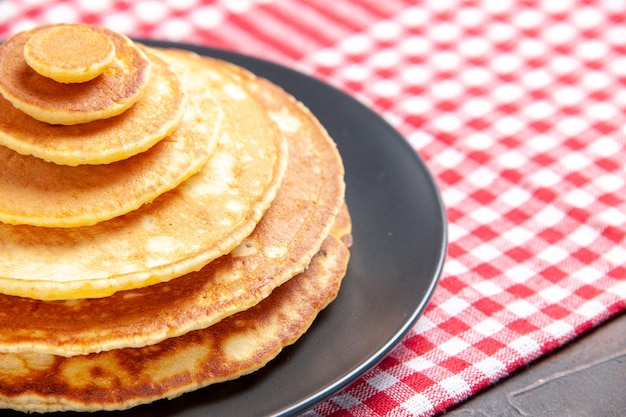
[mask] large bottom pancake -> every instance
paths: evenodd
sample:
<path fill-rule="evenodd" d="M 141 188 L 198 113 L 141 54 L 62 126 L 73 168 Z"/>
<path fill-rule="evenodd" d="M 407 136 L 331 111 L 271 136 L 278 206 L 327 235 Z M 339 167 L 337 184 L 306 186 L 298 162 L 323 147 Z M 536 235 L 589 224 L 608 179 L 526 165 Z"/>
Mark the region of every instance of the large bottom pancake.
<path fill-rule="evenodd" d="M 185 93 L 178 74 L 173 71 L 159 58 L 148 52 L 146 56 L 150 59 L 153 69 L 144 95 L 134 106 L 117 116 L 78 125 L 53 125 L 34 119 L 13 106 L 9 101 L 0 96 L 0 144 L 24 155 L 32 155 L 61 165 L 104 164 L 122 160 L 144 151 L 172 132 L 181 119 L 185 106 Z"/>
<path fill-rule="evenodd" d="M 202 73 L 182 77 L 182 84 L 173 70 L 154 54 L 150 54 L 157 64 L 156 78 L 150 88 L 162 91 L 153 98 L 149 97 L 119 119 L 94 122 L 103 126 L 102 139 L 105 132 L 118 138 L 130 136 L 128 131 L 154 133 L 151 129 L 166 128 L 162 133 L 167 139 L 156 138 L 158 142 L 147 151 L 133 157 L 109 164 L 69 166 L 53 164 L 38 157 L 17 154 L 8 148 L 0 147 L 0 162 L 6 169 L 0 171 L 0 221 L 11 224 L 27 224 L 43 227 L 68 227 L 87 226 L 125 214 L 150 202 L 163 193 L 174 188 L 201 169 L 215 150 L 222 127 L 223 112 L 208 85 L 199 88 L 198 79 L 203 80 Z M 63 126 L 54 128 L 61 130 L 90 131 L 89 127 L 82 125 L 78 127 Z M 55 141 L 40 132 L 33 132 L 33 137 L 51 140 L 46 146 L 54 147 Z M 76 142 L 93 144 L 90 138 L 79 135 L 73 138 Z M 160 119 L 159 124 L 149 122 L 150 114 Z M 194 91 L 186 101 L 184 90 Z M 135 123 L 124 123 L 136 114 Z M 101 145 L 102 149 L 111 148 L 105 140 Z M 159 97 L 171 97 L 160 102 Z"/>
<path fill-rule="evenodd" d="M 257 101 L 221 69 L 205 66 L 200 74 L 194 74 L 191 88 L 208 88 L 225 114 L 214 154 L 198 173 L 174 189 L 156 198 L 153 202 L 122 216 L 90 226 L 60 229 L 0 224 L 0 291 L 6 294 L 49 300 L 108 296 L 117 291 L 137 288 L 171 280 L 187 273 L 198 270 L 211 261 L 229 252 L 250 234 L 276 195 L 286 168 L 288 154 L 286 140 Z M 205 134 L 212 134 L 208 126 Z"/>
<path fill-rule="evenodd" d="M 277 288 L 262 302 L 248 310 L 226 318 L 216 325 L 139 349 L 124 349 L 68 358 L 36 353 L 0 354 L 0 407 L 30 412 L 43 412 L 65 410 L 91 411 L 123 409 L 165 398 L 172 398 L 208 385 L 236 378 L 257 370 L 276 357 L 284 347 L 296 341 L 309 327 L 319 312 L 336 297 L 347 266 L 349 251 L 339 238 L 331 235 L 326 240 L 306 271 Z"/>
<path fill-rule="evenodd" d="M 211 325 L 228 316 L 251 307 L 267 296 L 273 289 L 304 269 L 323 241 L 333 224 L 347 218 L 345 211 L 340 211 L 344 200 L 343 164 L 334 143 L 313 115 L 284 91 L 269 82 L 223 62 L 211 60 L 183 52 L 169 51 L 170 56 L 187 65 L 216 68 L 238 77 L 238 83 L 248 87 L 270 115 L 277 120 L 288 141 L 289 155 L 287 170 L 274 200 L 253 232 L 232 252 L 210 263 L 201 270 L 176 279 L 172 282 L 119 293 L 100 299 L 47 302 L 0 295 L 0 351 L 9 352 L 34 351 L 66 356 L 127 347 L 140 347 Z"/>

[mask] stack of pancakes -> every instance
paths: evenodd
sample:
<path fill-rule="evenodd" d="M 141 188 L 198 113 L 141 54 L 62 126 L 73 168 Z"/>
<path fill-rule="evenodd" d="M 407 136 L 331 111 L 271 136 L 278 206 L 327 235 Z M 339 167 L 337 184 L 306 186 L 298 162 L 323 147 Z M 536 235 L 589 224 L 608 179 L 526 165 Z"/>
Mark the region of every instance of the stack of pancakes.
<path fill-rule="evenodd" d="M 348 263 L 352 224 L 344 199 L 343 165 L 334 143 L 309 110 L 276 85 L 235 65 L 181 50 L 151 48 L 105 28 L 79 24 L 60 24 L 39 27 L 11 36 L 0 48 L 0 259 L 0 408 L 42 412 L 65 410 L 89 411 L 123 409 L 180 394 L 258 370 L 306 331 L 320 310 L 335 298 Z"/>

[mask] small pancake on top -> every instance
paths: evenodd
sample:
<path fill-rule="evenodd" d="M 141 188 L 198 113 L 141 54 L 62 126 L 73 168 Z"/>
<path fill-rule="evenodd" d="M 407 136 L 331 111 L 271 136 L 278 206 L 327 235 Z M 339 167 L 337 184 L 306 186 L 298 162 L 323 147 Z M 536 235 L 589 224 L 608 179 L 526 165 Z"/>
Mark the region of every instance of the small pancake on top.
<path fill-rule="evenodd" d="M 140 49 L 127 37 L 108 29 L 95 26 L 87 26 L 90 30 L 99 32 L 112 41 L 116 52 L 115 58 L 110 62 L 99 56 L 100 43 L 95 43 L 98 50 L 89 52 L 92 44 L 88 42 L 72 42 L 68 45 L 57 44 L 61 47 L 79 46 L 82 50 L 70 51 L 63 55 L 82 55 L 96 60 L 96 64 L 106 64 L 100 75 L 90 81 L 77 83 L 62 83 L 39 73 L 29 65 L 24 55 L 24 49 L 31 37 L 41 32 L 53 31 L 52 35 L 64 35 L 60 28 L 71 32 L 69 36 L 80 37 L 87 36 L 84 25 L 76 24 L 42 26 L 13 35 L 3 43 L 0 49 L 0 93 L 16 107 L 38 120 L 54 124 L 77 124 L 110 117 L 120 114 L 129 108 L 139 100 L 145 91 L 150 79 L 151 66 L 150 61 Z M 44 55 L 34 55 L 42 48 L 27 48 L 27 54 L 31 59 L 36 56 L 37 67 L 51 67 L 66 71 L 71 77 L 77 67 L 67 69 L 59 68 L 52 51 Z M 80 68 L 88 65 L 69 60 Z M 48 66 L 46 60 L 53 60 Z"/>
<path fill-rule="evenodd" d="M 33 33 L 24 46 L 23 55 L 29 66 L 39 74 L 59 82 L 68 83 L 77 83 L 89 81 L 103 73 L 116 56 L 116 48 L 112 40 L 102 32 L 86 25 L 55 25 Z"/>

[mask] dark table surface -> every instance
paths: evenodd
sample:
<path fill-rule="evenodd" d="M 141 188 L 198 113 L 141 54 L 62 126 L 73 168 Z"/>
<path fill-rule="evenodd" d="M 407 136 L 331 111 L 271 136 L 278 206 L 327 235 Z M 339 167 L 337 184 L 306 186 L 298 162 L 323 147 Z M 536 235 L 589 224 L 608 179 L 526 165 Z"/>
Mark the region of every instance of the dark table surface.
<path fill-rule="evenodd" d="M 521 416 L 544 417 L 626 417 L 626 315 L 622 314 L 557 351 L 518 371 L 510 377 L 445 413 L 446 417 L 516 417 Z"/>

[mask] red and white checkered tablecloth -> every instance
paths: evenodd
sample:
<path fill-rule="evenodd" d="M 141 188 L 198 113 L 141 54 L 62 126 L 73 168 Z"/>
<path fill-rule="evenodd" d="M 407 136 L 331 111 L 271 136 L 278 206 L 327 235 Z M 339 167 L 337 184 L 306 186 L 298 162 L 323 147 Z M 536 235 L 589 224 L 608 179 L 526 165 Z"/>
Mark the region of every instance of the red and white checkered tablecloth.
<path fill-rule="evenodd" d="M 224 48 L 276 61 L 321 78 L 369 104 L 401 132 L 426 162 L 441 190 L 449 221 L 449 249 L 443 276 L 423 317 L 390 355 L 351 386 L 307 412 L 305 416 L 430 416 L 441 412 L 626 309 L 626 49 L 626 1 L 499 1 L 255 0 L 222 1 L 178 0 L 156 1 L 0 0 L 0 39 L 39 23 L 79 21 L 103 25 L 136 37 L 170 40 Z"/>

